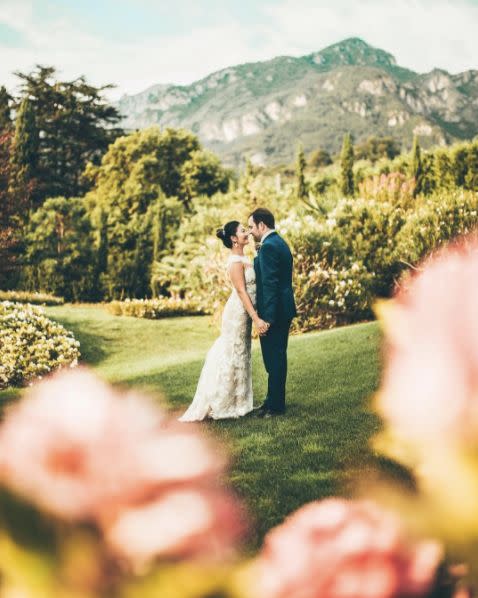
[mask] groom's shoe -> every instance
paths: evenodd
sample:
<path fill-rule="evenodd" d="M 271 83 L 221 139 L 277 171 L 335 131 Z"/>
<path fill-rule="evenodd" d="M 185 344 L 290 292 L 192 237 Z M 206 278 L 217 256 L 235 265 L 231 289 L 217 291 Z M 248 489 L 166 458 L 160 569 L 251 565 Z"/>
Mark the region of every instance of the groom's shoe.
<path fill-rule="evenodd" d="M 261 416 L 261 417 L 268 418 L 280 416 L 285 414 L 285 409 L 281 410 L 271 410 L 270 408 L 266 408 Z"/>
<path fill-rule="evenodd" d="M 270 418 L 282 415 L 285 413 L 285 410 L 283 411 L 272 410 L 268 408 L 259 411 L 257 415 L 258 417 L 265 418 Z"/>
<path fill-rule="evenodd" d="M 265 405 L 261 405 L 261 406 L 255 409 L 254 409 L 253 413 L 255 417 L 264 417 L 267 412 L 268 414 L 269 410 Z"/>

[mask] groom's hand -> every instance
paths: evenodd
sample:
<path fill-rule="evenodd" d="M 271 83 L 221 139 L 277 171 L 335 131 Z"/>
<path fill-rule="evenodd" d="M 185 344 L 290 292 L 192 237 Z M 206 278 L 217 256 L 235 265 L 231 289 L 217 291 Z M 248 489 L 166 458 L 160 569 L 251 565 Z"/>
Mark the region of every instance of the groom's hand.
<path fill-rule="evenodd" d="M 262 336 L 266 334 L 270 326 L 270 324 L 259 318 L 255 323 L 256 328 L 260 336 Z"/>

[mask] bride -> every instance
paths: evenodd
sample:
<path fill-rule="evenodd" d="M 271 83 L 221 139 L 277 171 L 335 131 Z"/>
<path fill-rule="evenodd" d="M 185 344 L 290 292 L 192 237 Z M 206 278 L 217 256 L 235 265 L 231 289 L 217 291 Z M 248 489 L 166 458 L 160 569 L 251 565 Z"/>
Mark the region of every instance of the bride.
<path fill-rule="evenodd" d="M 230 251 L 226 266 L 233 289 L 225 306 L 222 318 L 221 334 L 208 352 L 199 380 L 195 395 L 188 409 L 178 420 L 185 422 L 202 420 L 208 417 L 213 419 L 236 418 L 245 415 L 253 409 L 252 375 L 251 366 L 251 330 L 253 321 L 259 334 L 266 334 L 269 325 L 260 319 L 255 309 L 256 286 L 254 269 L 248 258 L 244 254 L 244 247 L 249 243 L 247 230 L 237 221 L 231 221 L 217 231 L 217 236 Z"/>

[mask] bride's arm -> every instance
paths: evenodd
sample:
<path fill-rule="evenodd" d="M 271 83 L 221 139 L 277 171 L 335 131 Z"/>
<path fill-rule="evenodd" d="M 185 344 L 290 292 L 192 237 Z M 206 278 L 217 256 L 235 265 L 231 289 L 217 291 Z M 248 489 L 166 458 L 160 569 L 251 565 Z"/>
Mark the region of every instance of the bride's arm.
<path fill-rule="evenodd" d="M 265 322 L 259 318 L 248 293 L 247 293 L 245 280 L 244 267 L 241 262 L 237 262 L 230 265 L 229 270 L 231 281 L 239 296 L 243 304 L 245 309 L 253 321 L 255 326 L 259 331 L 265 326 Z"/>

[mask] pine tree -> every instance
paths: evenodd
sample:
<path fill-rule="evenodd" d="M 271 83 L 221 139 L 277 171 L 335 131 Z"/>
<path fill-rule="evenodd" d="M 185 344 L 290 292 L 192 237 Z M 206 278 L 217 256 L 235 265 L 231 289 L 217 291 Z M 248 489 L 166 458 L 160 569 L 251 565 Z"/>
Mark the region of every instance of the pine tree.
<path fill-rule="evenodd" d="M 39 142 L 39 133 L 36 124 L 36 120 L 33 106 L 28 98 L 24 98 L 21 103 L 16 120 L 11 159 L 11 167 L 10 190 L 17 197 L 17 201 L 29 210 L 35 202 L 33 187 L 37 169 Z"/>
<path fill-rule="evenodd" d="M 421 154 L 421 150 L 418 138 L 419 137 L 415 136 L 413 142 L 412 154 L 411 163 L 411 170 L 410 175 L 414 178 L 415 182 L 414 197 L 423 191 L 423 163 Z"/>
<path fill-rule="evenodd" d="M 306 199 L 308 195 L 307 190 L 307 186 L 305 178 L 305 173 L 306 161 L 302 145 L 300 145 L 298 149 L 296 165 L 296 195 L 297 199 L 302 200 Z"/>
<path fill-rule="evenodd" d="M 73 81 L 58 81 L 55 68 L 38 65 L 31 73 L 15 73 L 21 80 L 21 97 L 28 97 L 34 109 L 37 127 L 41 134 L 39 146 L 37 204 L 41 204 L 46 198 L 60 196 L 70 197 L 83 195 L 91 187 L 82 175 L 88 162 L 98 165 L 107 148 L 122 133 L 116 126 L 120 119 L 119 112 L 104 99 L 103 92 L 111 86 L 94 87 L 81 77 Z"/>
<path fill-rule="evenodd" d="M 11 129 L 12 124 L 11 117 L 10 103 L 11 97 L 4 86 L 0 87 L 0 134 Z"/>
<path fill-rule="evenodd" d="M 354 158 L 354 151 L 350 133 L 348 133 L 344 136 L 341 154 L 341 191 L 346 196 L 354 196 L 354 176 L 353 172 Z"/>

